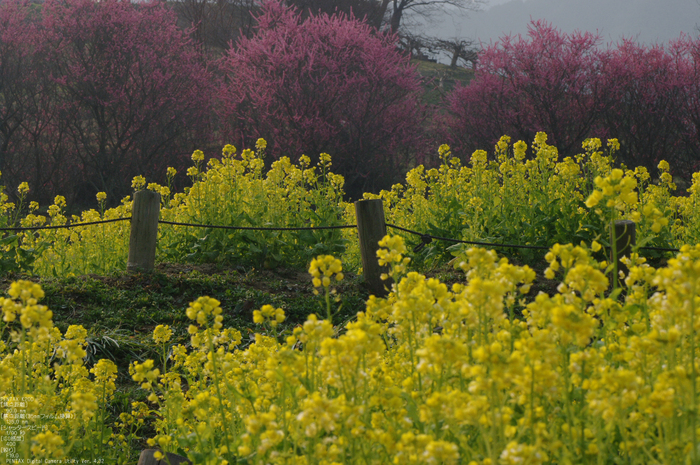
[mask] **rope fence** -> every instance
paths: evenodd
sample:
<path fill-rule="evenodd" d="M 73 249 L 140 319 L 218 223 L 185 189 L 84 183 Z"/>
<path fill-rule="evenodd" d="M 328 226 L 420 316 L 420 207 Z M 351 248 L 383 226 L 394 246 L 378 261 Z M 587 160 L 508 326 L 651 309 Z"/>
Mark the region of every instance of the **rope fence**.
<path fill-rule="evenodd" d="M 162 220 L 158 220 L 158 224 L 165 224 L 192 227 L 197 227 L 218 229 L 241 230 L 281 231 L 313 230 L 347 229 L 356 228 L 356 225 L 323 226 L 299 227 L 250 227 L 238 226 L 216 225 L 210 225 L 190 223 L 175 222 Z"/>
<path fill-rule="evenodd" d="M 432 242 L 433 239 L 457 243 L 461 243 L 497 247 L 514 248 L 537 249 L 548 250 L 551 248 L 547 246 L 525 245 L 521 245 L 483 242 L 477 241 L 468 241 L 442 237 L 421 233 L 387 223 L 386 226 L 395 229 L 421 236 L 422 243 L 414 248 L 414 252 L 418 252 L 426 245 Z"/>
<path fill-rule="evenodd" d="M 639 247 L 639 249 L 647 250 L 662 251 L 678 252 L 681 250 L 677 248 L 652 247 L 650 246 L 641 246 L 643 247 Z"/>
<path fill-rule="evenodd" d="M 240 230 L 277 231 L 325 230 L 342 229 L 349 229 L 356 228 L 357 225 L 320 226 L 300 227 L 253 227 L 205 224 L 177 222 L 162 220 L 158 220 L 158 224 L 164 224 L 191 227 L 196 227 L 217 229 Z M 416 235 L 421 237 L 422 243 L 414 248 L 414 252 L 418 252 L 426 245 L 431 243 L 433 239 L 456 243 L 461 243 L 495 247 L 549 250 L 551 246 L 545 246 L 514 244 L 494 243 L 487 242 L 462 240 L 437 236 L 432 235 L 415 231 L 388 223 L 385 223 L 387 227 L 399 230 Z M 125 217 L 121 218 L 81 223 L 71 223 L 64 225 L 55 225 L 31 227 L 1 227 L 0 231 L 29 231 L 63 229 L 131 220 L 133 217 Z M 638 248 L 646 250 L 678 252 L 679 248 L 671 248 L 644 246 Z"/>
<path fill-rule="evenodd" d="M 348 229 L 357 228 L 360 244 L 360 250 L 366 282 L 376 295 L 385 295 L 387 290 L 381 276 L 387 269 L 378 265 L 376 254 L 378 243 L 386 234 L 386 227 L 419 236 L 422 242 L 412 249 L 416 253 L 435 240 L 484 246 L 520 249 L 550 250 L 550 246 L 497 243 L 462 240 L 432 235 L 415 231 L 385 222 L 383 204 L 380 199 L 364 200 L 355 202 L 357 225 L 289 227 L 265 227 L 214 225 L 160 220 L 160 194 L 146 190 L 135 193 L 132 211 L 132 216 L 107 220 L 59 225 L 28 227 L 2 227 L 0 231 L 32 231 L 71 228 L 131 220 L 131 228 L 127 271 L 150 271 L 154 269 L 158 225 L 163 224 L 188 227 L 235 230 L 276 231 L 294 231 Z M 617 241 L 618 258 L 630 252 L 635 243 L 635 224 L 628 220 L 620 220 L 615 225 Z M 651 247 L 644 246 L 639 249 L 669 252 L 678 252 L 679 248 Z"/>
<path fill-rule="evenodd" d="M 36 226 L 38 227 L 6 227 L 0 228 L 0 231 L 32 231 L 43 230 L 64 229 L 83 226 L 102 224 L 122 221 L 131 220 L 131 217 L 125 217 L 121 218 L 114 219 L 80 223 L 71 223 L 64 225 Z"/>

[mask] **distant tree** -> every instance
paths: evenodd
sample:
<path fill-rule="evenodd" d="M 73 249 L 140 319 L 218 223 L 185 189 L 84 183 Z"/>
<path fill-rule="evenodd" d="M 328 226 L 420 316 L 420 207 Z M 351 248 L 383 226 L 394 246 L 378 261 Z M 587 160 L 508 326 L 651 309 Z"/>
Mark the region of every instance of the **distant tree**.
<path fill-rule="evenodd" d="M 605 137 L 600 124 L 601 115 L 610 104 L 604 99 L 599 78 L 606 55 L 597 48 L 600 38 L 589 33 L 565 35 L 544 22 L 533 22 L 529 28 L 528 38 L 507 36 L 487 48 L 480 54 L 474 78 L 467 87 L 457 87 L 448 98 L 448 109 L 444 118 L 444 138 L 465 156 L 479 148 L 489 148 L 504 134 L 530 142 L 537 131 L 545 131 L 549 136 L 549 141 L 557 146 L 561 152 L 569 154 L 578 150 L 583 139 L 596 135 Z"/>
<path fill-rule="evenodd" d="M 412 13 L 424 16 L 429 16 L 433 13 L 439 10 L 443 10 L 448 7 L 463 11 L 474 11 L 479 9 L 484 0 L 381 0 L 380 7 L 380 13 L 383 18 L 387 13 L 389 17 L 389 27 L 392 32 L 398 32 L 404 17 L 407 13 Z"/>
<path fill-rule="evenodd" d="M 49 78 L 48 72 L 47 43 L 42 36 L 38 8 L 23 0 L 8 0 L 0 3 L 0 170 L 2 174 L 2 183 L 11 197 L 15 196 L 17 184 L 26 181 L 32 186 L 30 195 L 33 200 L 48 201 L 50 194 L 68 186 L 67 175 L 73 168 L 68 160 L 64 140 L 66 129 L 66 121 L 62 105 L 59 100 L 60 92 L 59 86 Z"/>
<path fill-rule="evenodd" d="M 425 17 L 448 7 L 462 11 L 477 11 L 486 0 L 287 0 L 287 4 L 298 7 L 303 11 L 318 12 L 325 13 L 330 15 L 336 12 L 343 13 L 347 15 L 351 14 L 356 18 L 364 21 L 377 30 L 387 26 L 392 33 L 398 33 L 406 15 L 410 13 Z"/>
<path fill-rule="evenodd" d="M 424 58 L 428 56 L 427 54 L 432 53 L 432 45 L 434 40 L 421 34 L 415 34 L 405 29 L 398 34 L 397 33 L 399 47 L 405 51 L 411 58 Z"/>
<path fill-rule="evenodd" d="M 607 49 L 598 48 L 599 38 L 588 33 L 565 35 L 542 22 L 532 23 L 527 38 L 506 37 L 480 54 L 474 78 L 468 86 L 455 89 L 448 97 L 448 108 L 441 120 L 444 139 L 463 157 L 480 148 L 490 148 L 503 134 L 529 142 L 538 131 L 544 131 L 563 157 L 580 153 L 582 141 L 589 137 L 613 137 L 619 140 L 621 147 L 616 160 L 629 166 L 644 166 L 654 175 L 660 160 L 664 159 L 677 169 L 676 174 L 688 174 L 700 167 L 700 83 L 700 40 L 685 36 L 665 47 L 660 45 L 647 47 L 626 39 Z"/>
<path fill-rule="evenodd" d="M 693 84 L 692 80 L 683 79 L 674 63 L 680 64 L 685 60 L 682 55 L 673 56 L 660 45 L 646 47 L 629 40 L 624 40 L 612 51 L 600 76 L 600 86 L 605 92 L 604 99 L 608 103 L 602 122 L 607 132 L 620 140 L 621 144 L 620 160 L 630 165 L 644 165 L 654 173 L 660 159 L 681 163 L 683 149 L 682 133 L 685 119 L 689 108 L 686 98 L 691 102 L 698 99 L 687 94 L 686 89 Z"/>
<path fill-rule="evenodd" d="M 450 67 L 455 68 L 461 58 L 465 64 L 469 63 L 473 69 L 474 68 L 478 59 L 478 49 L 475 45 L 474 41 L 467 39 L 456 38 L 448 39 L 442 39 L 436 38 L 431 41 L 431 48 L 435 50 L 446 52 L 450 57 Z"/>
<path fill-rule="evenodd" d="M 239 35 L 248 36 L 252 33 L 254 22 L 253 15 L 257 9 L 257 0 L 180 0 L 172 4 L 174 10 L 177 14 L 181 25 L 184 29 L 191 28 L 191 35 L 197 45 L 210 55 L 217 57 L 227 49 L 230 42 L 236 41 Z"/>
<path fill-rule="evenodd" d="M 0 170 L 5 171 L 5 165 L 13 140 L 20 131 L 20 127 L 26 116 L 27 109 L 28 77 L 23 77 L 33 57 L 31 51 L 32 33 L 35 26 L 28 17 L 30 11 L 20 2 L 3 2 L 0 6 L 0 93 L 2 97 L 0 109 Z"/>
<path fill-rule="evenodd" d="M 685 157 L 685 163 L 680 168 L 689 173 L 700 171 L 700 101 L 698 97 L 700 93 L 700 37 L 692 38 L 688 36 L 683 36 L 671 44 L 669 52 L 672 58 L 671 65 L 674 71 L 676 82 L 675 91 L 679 93 L 675 103 L 675 120 L 678 125 L 678 136 L 683 144 L 683 153 Z"/>
<path fill-rule="evenodd" d="M 211 77 L 184 32 L 177 28 L 175 15 L 158 1 L 136 4 L 118 0 L 47 0 L 42 10 L 45 41 L 52 45 L 47 57 L 51 79 L 59 85 L 62 112 L 66 126 L 65 141 L 80 170 L 86 192 L 106 191 L 112 200 L 128 193 L 132 176 L 141 174 L 155 180 L 163 179 L 166 166 L 184 162 L 185 156 L 200 145 L 206 130 L 210 107 Z"/>
<path fill-rule="evenodd" d="M 219 113 L 227 137 L 243 146 L 251 147 L 259 136 L 269 140 L 268 153 L 277 158 L 288 155 L 295 162 L 303 153 L 316 158 L 322 151 L 332 155 L 334 171 L 346 177 L 346 192 L 355 196 L 366 190 L 387 187 L 400 176 L 407 164 L 421 156 L 421 123 L 425 115 L 420 100 L 421 90 L 420 77 L 405 57 L 396 51 L 396 36 L 378 35 L 366 24 L 340 15 L 330 16 L 323 14 L 303 20 L 299 12 L 272 1 L 264 4 L 255 35 L 249 39 L 243 37 L 220 63 L 226 79 L 220 94 L 223 98 Z"/>
<path fill-rule="evenodd" d="M 435 56 L 440 52 L 446 53 L 450 59 L 450 67 L 455 68 L 461 59 L 464 64 L 470 63 L 472 68 L 475 67 L 478 57 L 479 49 L 472 40 L 459 38 L 444 39 L 436 37 L 432 37 L 421 34 L 415 34 L 407 28 L 402 28 L 398 35 L 399 41 L 399 46 L 409 54 L 413 58 L 425 59 L 431 56 Z"/>

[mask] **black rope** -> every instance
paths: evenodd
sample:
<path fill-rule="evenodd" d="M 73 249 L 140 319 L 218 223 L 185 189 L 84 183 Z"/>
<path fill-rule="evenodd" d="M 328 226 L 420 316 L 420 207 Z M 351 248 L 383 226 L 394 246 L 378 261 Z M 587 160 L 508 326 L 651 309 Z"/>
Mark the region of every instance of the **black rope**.
<path fill-rule="evenodd" d="M 456 243 L 462 243 L 495 247 L 518 248 L 549 250 L 551 247 L 544 246 L 492 243 L 477 241 L 473 241 L 459 240 L 451 238 L 440 237 L 411 230 L 391 224 L 386 223 L 386 226 L 412 234 L 420 236 L 422 242 L 412 249 L 416 253 L 421 250 L 434 239 Z M 158 223 L 191 227 L 198 227 L 218 229 L 243 230 L 282 231 L 309 230 L 323 230 L 356 228 L 356 225 L 323 226 L 313 227 L 251 227 L 235 226 L 215 225 L 175 222 L 163 220 L 159 220 Z M 33 231 L 42 230 L 61 229 L 131 220 L 131 217 L 113 219 L 81 223 L 74 223 L 63 225 L 42 226 L 34 227 L 8 227 L 0 228 L 0 231 Z M 640 247 L 640 249 L 662 251 L 679 252 L 679 248 L 649 247 Z"/>
<path fill-rule="evenodd" d="M 432 242 L 432 238 L 431 236 L 426 234 L 422 234 L 420 237 L 422 242 L 413 248 L 413 252 L 416 253 L 423 249 L 426 245 L 431 243 Z"/>
<path fill-rule="evenodd" d="M 197 227 L 220 229 L 245 230 L 260 230 L 281 231 L 304 230 L 342 229 L 356 228 L 356 225 L 347 225 L 319 227 L 249 227 L 235 226 L 213 225 L 186 223 L 159 220 L 159 223 L 182 226 Z"/>
<path fill-rule="evenodd" d="M 639 247 L 639 249 L 649 250 L 664 251 L 678 252 L 681 250 L 677 248 L 652 247 L 649 247 L 645 246 L 643 247 Z"/>
<path fill-rule="evenodd" d="M 124 217 L 126 218 L 121 218 L 91 222 L 79 223 L 74 223 L 63 225 L 44 226 L 34 227 L 10 227 L 0 228 L 0 231 L 34 231 L 39 230 L 62 229 L 83 226 L 101 224 L 121 221 L 130 220 L 132 217 Z"/>
<path fill-rule="evenodd" d="M 522 245 L 493 243 L 459 240 L 451 238 L 447 238 L 421 233 L 387 223 L 386 226 L 389 227 L 407 232 L 412 234 L 421 236 L 423 243 L 416 247 L 419 250 L 423 248 L 430 241 L 426 239 L 433 239 L 447 241 L 457 243 L 462 243 L 480 245 L 497 247 L 518 248 L 537 249 L 548 250 L 551 248 L 546 246 Z"/>
<path fill-rule="evenodd" d="M 490 243 L 475 241 L 469 241 L 440 237 L 421 233 L 387 223 L 386 226 L 420 236 L 422 242 L 414 247 L 413 251 L 418 252 L 424 248 L 428 244 L 432 242 L 432 239 L 441 240 L 458 243 L 463 243 L 480 245 L 491 246 L 517 248 L 537 249 L 548 250 L 552 247 L 542 246 Z M 681 250 L 677 248 L 651 247 L 647 247 L 645 246 L 638 249 L 675 252 L 679 252 Z"/>

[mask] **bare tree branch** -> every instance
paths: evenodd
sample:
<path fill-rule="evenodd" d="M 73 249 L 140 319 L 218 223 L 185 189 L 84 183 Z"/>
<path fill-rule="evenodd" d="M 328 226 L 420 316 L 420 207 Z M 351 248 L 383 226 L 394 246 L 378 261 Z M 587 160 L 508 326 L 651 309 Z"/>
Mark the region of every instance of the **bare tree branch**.
<path fill-rule="evenodd" d="M 481 5 L 485 3 L 485 0 L 392 0 L 392 8 L 389 25 L 392 32 L 398 32 L 403 18 L 406 13 L 412 13 L 424 16 L 430 16 L 431 13 L 437 10 L 443 10 L 449 6 L 456 8 L 463 11 L 476 11 L 480 9 Z"/>
<path fill-rule="evenodd" d="M 450 39 L 433 39 L 431 43 L 431 47 L 436 50 L 445 52 L 450 55 L 450 67 L 455 69 L 460 59 L 473 68 L 475 67 L 478 57 L 479 48 L 475 45 L 475 41 L 467 39 L 455 38 Z"/>

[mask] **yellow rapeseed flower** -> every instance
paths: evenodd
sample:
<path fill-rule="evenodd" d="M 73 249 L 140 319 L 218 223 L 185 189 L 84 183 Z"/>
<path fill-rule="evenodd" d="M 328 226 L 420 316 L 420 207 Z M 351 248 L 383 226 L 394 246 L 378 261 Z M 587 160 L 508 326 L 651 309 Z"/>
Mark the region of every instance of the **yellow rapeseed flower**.
<path fill-rule="evenodd" d="M 609 176 L 605 177 L 597 176 L 594 180 L 597 189 L 593 191 L 585 203 L 588 208 L 592 208 L 598 205 L 604 200 L 606 200 L 603 206 L 607 208 L 623 211 L 637 204 L 637 194 L 635 190 L 637 186 L 637 181 L 633 175 L 625 174 L 621 169 L 613 169 Z"/>
<path fill-rule="evenodd" d="M 145 185 L 146 184 L 146 180 L 143 176 L 139 175 L 133 178 L 132 183 L 132 188 L 137 191 L 142 189 Z"/>
<path fill-rule="evenodd" d="M 152 383 L 156 381 L 160 374 L 160 370 L 157 368 L 153 368 L 154 364 L 154 361 L 149 359 L 142 363 L 135 362 L 129 366 L 129 373 L 131 374 L 134 381 L 141 383 L 141 387 L 145 389 L 150 389 Z"/>
<path fill-rule="evenodd" d="M 334 276 L 336 281 L 340 281 L 344 278 L 344 274 L 342 272 L 342 262 L 331 255 L 320 255 L 311 261 L 308 271 L 312 277 L 312 282 L 315 288 L 323 287 L 327 289 L 330 286 L 331 280 Z"/>
<path fill-rule="evenodd" d="M 222 324 L 223 318 L 221 314 L 222 312 L 219 301 L 210 297 L 204 296 L 191 303 L 186 312 L 187 317 L 192 320 L 195 320 L 201 326 L 206 326 L 211 316 L 213 320 L 213 329 L 219 329 L 223 326 Z"/>
<path fill-rule="evenodd" d="M 265 305 L 259 310 L 255 310 L 253 313 L 253 318 L 254 322 L 258 324 L 262 324 L 269 321 L 272 327 L 276 327 L 280 323 L 282 323 L 285 319 L 285 314 L 282 308 L 275 308 L 271 305 Z"/>
<path fill-rule="evenodd" d="M 40 433 L 32 437 L 32 442 L 31 451 L 34 457 L 40 460 L 46 458 L 61 459 L 64 455 L 63 446 L 65 443 L 63 439 L 57 434 L 50 430 Z"/>
<path fill-rule="evenodd" d="M 195 150 L 192 155 L 191 158 L 195 163 L 200 162 L 204 160 L 204 153 L 200 150 Z"/>
<path fill-rule="evenodd" d="M 443 158 L 447 158 L 449 155 L 451 151 L 450 147 L 446 144 L 443 144 L 439 146 L 438 151 L 440 157 Z"/>
<path fill-rule="evenodd" d="M 171 328 L 167 325 L 159 325 L 154 329 L 153 336 L 154 341 L 158 344 L 163 344 L 168 342 L 172 336 L 173 333 Z"/>
<path fill-rule="evenodd" d="M 236 151 L 236 147 L 230 144 L 227 144 L 223 147 L 222 152 L 224 158 L 230 158 Z"/>
<path fill-rule="evenodd" d="M 379 248 L 376 253 L 378 258 L 378 262 L 380 266 L 387 266 L 391 268 L 390 275 L 395 277 L 406 272 L 407 267 L 411 259 L 408 257 L 403 257 L 407 250 L 403 237 L 395 236 L 386 235 L 379 243 Z M 383 275 L 381 279 L 386 279 L 387 275 Z"/>
<path fill-rule="evenodd" d="M 472 154 L 471 158 L 471 162 L 474 166 L 481 165 L 485 165 L 487 160 L 487 152 L 483 150 L 477 150 Z"/>

